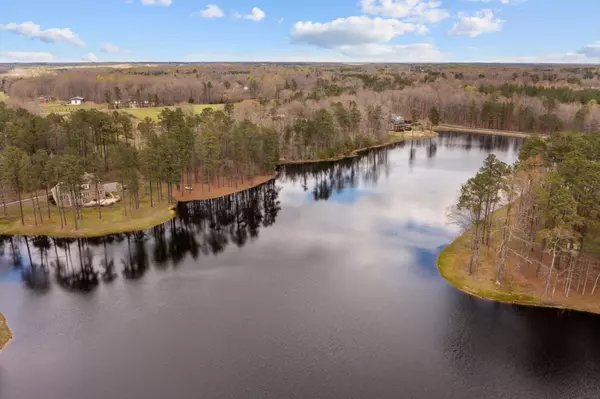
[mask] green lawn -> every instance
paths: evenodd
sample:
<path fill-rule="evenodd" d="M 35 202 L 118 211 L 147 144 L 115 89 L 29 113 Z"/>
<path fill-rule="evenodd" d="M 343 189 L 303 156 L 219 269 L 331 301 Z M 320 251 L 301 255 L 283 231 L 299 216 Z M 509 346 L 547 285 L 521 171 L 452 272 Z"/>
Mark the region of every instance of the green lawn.
<path fill-rule="evenodd" d="M 132 209 L 128 208 L 126 217 L 122 201 L 110 207 L 102 208 L 102 219 L 98 219 L 98 212 L 96 208 L 83 208 L 83 220 L 79 220 L 79 228 L 75 230 L 71 208 L 67 208 L 67 226 L 61 227 L 58 208 L 51 204 L 51 221 L 47 216 L 47 203 L 40 201 L 40 205 L 44 221 L 36 226 L 33 215 L 32 201 L 23 202 L 25 225 L 21 224 L 19 208 L 18 204 L 8 205 L 8 217 L 5 217 L 0 204 L 0 235 L 47 235 L 61 237 L 87 237 L 126 232 L 146 229 L 163 223 L 173 218 L 176 214 L 165 200 L 156 204 L 156 191 L 154 197 L 155 201 L 154 208 L 150 207 L 149 196 L 141 196 L 139 209 Z M 166 199 L 166 190 L 163 191 Z"/>
<path fill-rule="evenodd" d="M 40 104 L 42 109 L 43 113 L 47 114 L 54 113 L 68 113 L 82 109 L 89 109 L 94 107 L 87 104 L 77 105 L 65 105 L 60 102 L 49 102 L 51 103 Z"/>
<path fill-rule="evenodd" d="M 141 121 L 147 117 L 149 117 L 154 120 L 158 120 L 158 117 L 161 111 L 166 108 L 173 110 L 177 108 L 182 108 L 184 111 L 189 110 L 196 114 L 200 114 L 204 108 L 211 108 L 217 110 L 224 108 L 222 104 L 184 104 L 176 106 L 153 107 L 143 108 L 129 108 L 117 109 L 117 111 L 130 114 L 132 116 Z M 103 111 L 112 113 L 114 110 L 109 109 L 104 105 L 95 105 L 87 103 L 80 105 L 65 105 L 59 102 L 53 102 L 40 105 L 44 114 L 55 113 L 68 113 L 82 109 L 86 109 L 95 108 Z"/>

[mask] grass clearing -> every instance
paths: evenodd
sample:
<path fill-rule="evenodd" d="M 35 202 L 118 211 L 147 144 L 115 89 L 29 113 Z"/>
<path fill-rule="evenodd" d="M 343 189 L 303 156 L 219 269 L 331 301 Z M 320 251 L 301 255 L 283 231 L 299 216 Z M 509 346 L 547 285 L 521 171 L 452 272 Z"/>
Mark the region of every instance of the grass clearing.
<path fill-rule="evenodd" d="M 141 196 L 139 209 L 130 209 L 127 203 L 127 215 L 126 217 L 122 201 L 110 207 L 102 208 L 102 219 L 98 219 L 98 212 L 96 208 L 83 208 L 83 220 L 78 220 L 79 227 L 76 231 L 74 225 L 73 214 L 71 208 L 66 208 L 67 226 L 61 228 L 58 206 L 50 204 L 52 218 L 48 221 L 47 206 L 47 201 L 40 201 L 43 219 L 43 223 L 35 225 L 33 213 L 33 203 L 29 201 L 23 203 L 25 218 L 25 225 L 21 224 L 19 208 L 18 203 L 8 206 L 8 217 L 4 216 L 3 210 L 0 209 L 0 235 L 47 235 L 57 237 L 88 237 L 142 230 L 161 224 L 175 217 L 175 212 L 167 201 L 156 202 L 156 193 L 154 193 L 154 208 L 150 207 L 150 201 L 149 196 Z M 166 188 L 163 196 L 166 200 Z"/>
<path fill-rule="evenodd" d="M 56 113 L 60 114 L 69 113 L 82 109 L 90 109 L 95 108 L 100 109 L 102 108 L 92 103 L 84 103 L 80 105 L 72 105 L 61 102 L 50 102 L 46 103 L 40 104 L 40 106 L 44 115 L 52 113 Z"/>
<path fill-rule="evenodd" d="M 149 107 L 145 108 L 132 108 L 110 109 L 105 105 L 100 105 L 93 103 L 84 103 L 80 105 L 72 105 L 61 102 L 51 102 L 40 104 L 42 114 L 46 115 L 51 113 L 66 114 L 82 109 L 97 109 L 103 112 L 110 113 L 116 111 L 129 114 L 140 121 L 148 117 L 154 120 L 158 120 L 159 114 L 166 108 L 172 110 L 178 108 L 182 108 L 186 112 L 191 112 L 195 114 L 200 114 L 206 108 L 211 108 L 215 110 L 221 110 L 225 106 L 222 104 L 182 104 L 175 106 Z"/>
<path fill-rule="evenodd" d="M 188 104 L 176 106 L 153 107 L 141 108 L 121 109 L 118 111 L 130 114 L 137 119 L 142 120 L 148 117 L 154 120 L 158 120 L 159 114 L 166 108 L 171 110 L 175 110 L 177 108 L 181 108 L 185 111 L 189 109 L 195 114 L 199 114 L 206 108 L 211 108 L 215 110 L 223 109 L 224 105 L 222 104 Z"/>

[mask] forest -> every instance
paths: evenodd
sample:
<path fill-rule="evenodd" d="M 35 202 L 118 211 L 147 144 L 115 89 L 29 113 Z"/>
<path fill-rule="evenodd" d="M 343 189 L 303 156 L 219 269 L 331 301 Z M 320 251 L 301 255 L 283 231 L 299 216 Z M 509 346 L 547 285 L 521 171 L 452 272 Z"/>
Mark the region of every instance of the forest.
<path fill-rule="evenodd" d="M 294 125 L 295 120 L 313 116 L 320 109 L 333 110 L 333 104 L 354 102 L 364 117 L 359 125 L 361 133 L 369 128 L 368 106 L 380 106 L 383 115 L 398 114 L 413 120 L 426 119 L 432 107 L 438 109 L 444 123 L 475 127 L 551 134 L 555 131 L 596 132 L 600 126 L 600 111 L 597 106 L 600 95 L 600 72 L 595 67 L 573 67 L 545 65 L 444 64 L 436 65 L 380 64 L 353 65 L 331 64 L 281 65 L 275 64 L 207 64 L 203 65 L 160 65 L 146 66 L 132 65 L 128 68 L 52 69 L 33 77 L 3 77 L 0 89 L 9 95 L 9 103 L 27 108 L 36 114 L 44 110 L 36 101 L 39 95 L 63 101 L 75 96 L 83 96 L 89 102 L 108 107 L 115 102 L 135 101 L 138 105 L 147 102 L 159 106 L 171 106 L 185 104 L 223 104 L 227 102 L 239 103 L 234 116 L 236 120 L 248 119 L 258 124 L 276 128 L 281 134 L 286 126 Z"/>
<path fill-rule="evenodd" d="M 244 187 L 256 177 L 273 175 L 278 164 L 296 161 L 334 159 L 358 149 L 389 142 L 390 115 L 399 115 L 428 127 L 444 124 L 546 134 L 568 131 L 590 133 L 598 131 L 600 124 L 600 108 L 596 105 L 600 90 L 600 75 L 596 69 L 586 67 L 485 65 L 335 65 L 220 64 L 202 65 L 157 65 L 146 66 L 48 69 L 31 76 L 3 75 L 0 89 L 8 94 L 6 102 L 0 104 L 1 197 L 4 220 L 36 225 L 59 219 L 61 228 L 78 230 L 85 214 L 80 200 L 71 210 L 45 200 L 52 187 L 58 184 L 74 198 L 81 198 L 82 176 L 91 176 L 97 193 L 102 182 L 113 181 L 121 183 L 122 215 L 185 199 L 187 187 L 199 185 L 202 192 L 227 187 Z M 98 107 L 73 107 L 71 112 L 54 112 L 38 101 L 38 96 L 65 102 L 72 96 L 83 96 Z M 156 119 L 136 117 L 119 107 L 130 102 L 140 105 L 146 101 L 164 107 Z M 205 108 L 200 115 L 190 111 L 189 104 L 216 104 L 223 104 L 220 109 Z M 11 213 L 9 203 L 17 201 L 20 211 Z M 102 220 L 102 208 L 97 206 L 97 219 Z"/>
<path fill-rule="evenodd" d="M 24 110 L 0 107 L 2 199 L 4 217 L 8 218 L 7 202 L 12 198 L 19 202 L 21 223 L 25 224 L 23 198 L 27 195 L 34 199 L 29 202 L 34 224 L 42 224 L 58 211 L 61 227 L 70 225 L 76 229 L 83 216 L 81 198 L 84 174 L 89 173 L 93 179 L 92 185 L 97 191 L 101 182 L 114 180 L 121 183 L 124 215 L 140 206 L 140 193 L 146 193 L 151 208 L 162 202 L 173 203 L 174 186 L 179 188 L 193 180 L 207 190 L 227 183 L 235 185 L 261 172 L 272 173 L 279 159 L 276 133 L 272 129 L 258 126 L 248 121 L 234 122 L 229 113 L 208 109 L 200 116 L 185 115 L 181 109 L 163 111 L 158 122 L 147 119 L 134 126 L 129 116 L 118 113 L 108 114 L 93 110 L 79 110 L 66 117 L 52 114 L 44 118 L 31 114 Z M 65 206 L 54 206 L 46 199 L 51 188 L 58 183 L 78 200 L 70 216 Z M 97 205 L 98 218 L 102 220 L 102 208 Z M 44 201 L 40 201 L 40 191 Z"/>
<path fill-rule="evenodd" d="M 452 220 L 468 230 L 468 259 L 464 264 L 469 277 L 481 274 L 481 279 L 505 287 L 516 295 L 526 293 L 546 302 L 572 301 L 575 306 L 598 306 L 584 298 L 596 294 L 600 280 L 600 173 L 600 135 L 566 134 L 557 133 L 545 140 L 539 137 L 531 137 L 521 147 L 518 161 L 512 166 L 500 161 L 492 154 L 487 157 L 479 172 L 462 186 L 458 200 L 451 213 Z"/>

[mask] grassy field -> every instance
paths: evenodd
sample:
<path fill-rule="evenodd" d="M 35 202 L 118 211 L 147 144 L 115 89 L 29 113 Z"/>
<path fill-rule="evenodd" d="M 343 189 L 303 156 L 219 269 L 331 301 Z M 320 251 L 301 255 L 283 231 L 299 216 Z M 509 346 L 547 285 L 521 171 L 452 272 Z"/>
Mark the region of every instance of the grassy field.
<path fill-rule="evenodd" d="M 180 106 L 158 107 L 154 107 L 131 109 L 123 109 L 118 111 L 127 113 L 133 116 L 137 119 L 142 120 L 148 117 L 154 120 L 158 120 L 159 113 L 166 108 L 173 110 L 179 107 L 185 110 L 190 108 L 194 114 L 200 114 L 204 108 L 210 108 L 218 110 L 223 108 L 223 104 L 188 104 L 184 104 Z"/>
<path fill-rule="evenodd" d="M 110 207 L 102 208 L 102 219 L 98 219 L 98 212 L 96 208 L 83 208 L 83 220 L 78 221 L 80 227 L 76 230 L 74 226 L 73 215 L 71 209 L 67 207 L 67 227 L 61 228 L 58 208 L 51 204 L 51 220 L 48 220 L 46 201 L 40 203 L 44 221 L 36 226 L 34 220 L 32 202 L 28 201 L 23 203 L 25 218 L 25 226 L 21 224 L 19 208 L 18 204 L 8 205 L 8 218 L 4 216 L 3 211 L 0 209 L 0 235 L 48 235 L 58 237 L 88 237 L 146 229 L 163 223 L 175 217 L 175 212 L 166 201 L 156 203 L 154 208 L 150 207 L 149 197 L 145 196 L 140 199 L 139 209 L 128 209 L 126 217 L 122 201 Z"/>
<path fill-rule="evenodd" d="M 177 106 L 154 107 L 140 108 L 130 108 L 116 109 L 116 111 L 130 114 L 132 116 L 140 121 L 148 117 L 154 120 L 158 120 L 159 113 L 166 108 L 173 110 L 179 107 L 186 111 L 192 112 L 195 114 L 200 114 L 204 108 L 210 108 L 218 110 L 223 108 L 223 104 L 182 104 Z M 106 106 L 92 103 L 85 103 L 81 105 L 65 105 L 59 102 L 49 102 L 51 103 L 40 104 L 42 110 L 42 114 L 46 115 L 52 113 L 66 114 L 81 109 L 89 109 L 94 108 L 106 112 L 112 113 L 114 110 L 110 109 Z"/>
<path fill-rule="evenodd" d="M 12 338 L 12 333 L 10 329 L 8 327 L 5 317 L 0 312 L 0 352 L 5 347 Z"/>
<path fill-rule="evenodd" d="M 439 271 L 444 278 L 458 289 L 471 295 L 504 303 L 532 306 L 568 309 L 600 314 L 600 292 L 596 292 L 593 297 L 590 293 L 594 281 L 588 282 L 588 294 L 583 296 L 573 288 L 567 298 L 563 293 L 563 284 L 559 284 L 556 290 L 556 295 L 542 298 L 545 284 L 545 277 L 537 277 L 535 266 L 521 265 L 521 269 L 517 267 L 515 259 L 508 258 L 500 285 L 496 284 L 498 242 L 493 238 L 489 249 L 483 246 L 480 251 L 480 265 L 476 276 L 468 275 L 468 265 L 471 252 L 469 248 L 471 233 L 466 232 L 441 251 L 437 261 Z M 554 286 L 555 279 L 553 277 L 551 286 Z M 595 275 L 590 277 L 595 279 Z"/>
<path fill-rule="evenodd" d="M 79 105 L 65 105 L 59 102 L 48 102 L 50 103 L 40 104 L 43 114 L 58 113 L 68 113 L 82 109 L 89 109 L 93 108 L 102 109 L 102 108 L 92 103 L 86 103 Z"/>

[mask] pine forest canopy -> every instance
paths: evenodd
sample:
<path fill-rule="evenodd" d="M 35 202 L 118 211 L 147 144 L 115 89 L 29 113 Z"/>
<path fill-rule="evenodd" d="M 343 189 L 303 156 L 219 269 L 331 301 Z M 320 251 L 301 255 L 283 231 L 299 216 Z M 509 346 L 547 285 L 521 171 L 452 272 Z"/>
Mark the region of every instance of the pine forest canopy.
<path fill-rule="evenodd" d="M 582 295 L 595 293 L 600 277 L 600 135 L 562 134 L 556 133 L 546 140 L 536 137 L 527 140 L 521 148 L 518 162 L 510 167 L 489 154 L 479 172 L 462 186 L 459 199 L 453 212 L 453 219 L 470 229 L 470 257 L 468 267 L 468 274 L 477 274 L 483 248 L 492 246 L 497 270 L 497 285 L 501 282 L 510 257 L 515 264 L 516 270 L 535 267 L 535 276 L 545 278 L 541 298 L 554 297 L 557 286 L 561 287 L 567 298 L 572 290 Z"/>

